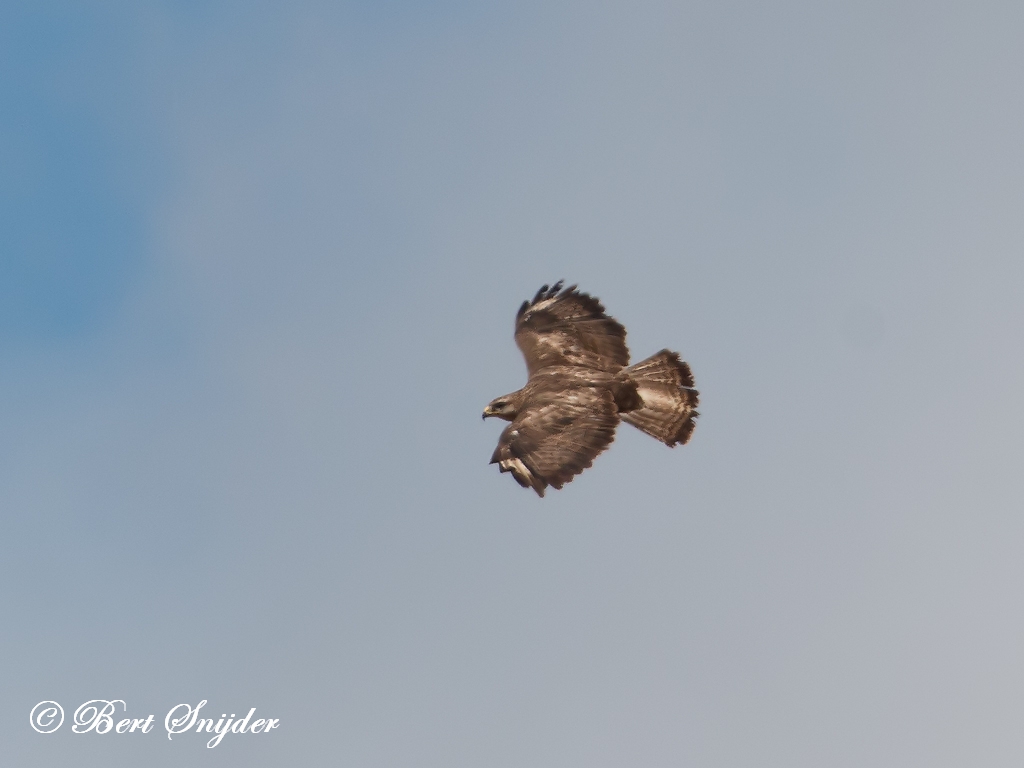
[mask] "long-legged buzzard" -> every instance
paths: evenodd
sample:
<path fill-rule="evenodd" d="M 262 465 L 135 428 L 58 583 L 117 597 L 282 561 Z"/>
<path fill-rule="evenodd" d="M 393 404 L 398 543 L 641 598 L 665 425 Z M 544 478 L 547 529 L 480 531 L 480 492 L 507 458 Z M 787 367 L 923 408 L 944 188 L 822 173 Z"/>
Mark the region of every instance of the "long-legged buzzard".
<path fill-rule="evenodd" d="M 515 341 L 525 358 L 529 375 L 526 387 L 493 400 L 483 411 L 483 418 L 494 416 L 511 422 L 503 431 L 491 459 L 502 472 L 509 472 L 523 488 L 533 488 L 541 498 L 549 485 L 559 490 L 587 467 L 612 441 L 620 418 L 671 447 L 688 442 L 696 423 L 698 396 L 688 364 L 667 348 L 630 367 L 624 327 L 606 314 L 600 300 L 559 283 L 541 288 L 532 301 L 523 302 L 516 316 Z"/>

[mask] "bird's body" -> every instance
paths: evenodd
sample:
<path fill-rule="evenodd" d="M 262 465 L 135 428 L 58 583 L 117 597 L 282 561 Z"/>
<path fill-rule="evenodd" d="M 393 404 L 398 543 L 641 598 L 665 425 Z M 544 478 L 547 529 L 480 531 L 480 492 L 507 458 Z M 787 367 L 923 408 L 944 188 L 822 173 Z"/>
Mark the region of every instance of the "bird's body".
<path fill-rule="evenodd" d="M 533 488 L 541 497 L 549 485 L 559 489 L 590 464 L 612 442 L 619 420 L 624 420 L 670 446 L 687 443 L 694 427 L 698 397 L 688 365 L 666 349 L 630 367 L 624 327 L 605 313 L 600 301 L 571 287 L 562 290 L 561 281 L 550 288 L 544 285 L 531 302 L 524 302 L 517 314 L 515 338 L 526 360 L 529 378 L 526 387 L 492 401 L 484 411 L 484 418 L 492 416 L 509 421 L 490 460 L 503 472 L 510 472 L 520 485 Z"/>

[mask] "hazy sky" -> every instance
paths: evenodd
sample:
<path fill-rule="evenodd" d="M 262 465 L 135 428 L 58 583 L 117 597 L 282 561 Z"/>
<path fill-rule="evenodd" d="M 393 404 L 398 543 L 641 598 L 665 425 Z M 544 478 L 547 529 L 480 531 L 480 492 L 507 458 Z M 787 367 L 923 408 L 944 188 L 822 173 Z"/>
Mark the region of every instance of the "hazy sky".
<path fill-rule="evenodd" d="M 665 766 L 1019 766 L 1024 760 L 1024 356 L 1024 97 L 1024 4 L 1007 2 L 548 3 L 6 3 L 0 10 L 0 497 L 1 753 L 17 766 Z M 557 278 L 581 284 L 626 325 L 635 359 L 670 346 L 693 365 L 703 411 L 691 444 L 672 451 L 627 426 L 591 470 L 542 500 L 487 464 L 501 425 L 479 419 L 484 404 L 526 381 L 511 332 L 518 303 Z M 269 735 L 231 735 L 212 751 L 192 732 L 167 740 L 162 719 L 171 706 L 207 699 L 207 711 L 281 719 Z M 151 734 L 71 734 L 73 710 L 88 699 L 124 699 L 129 717 L 156 716 Z M 60 701 L 68 719 L 54 735 L 33 732 L 28 712 L 43 699 Z"/>

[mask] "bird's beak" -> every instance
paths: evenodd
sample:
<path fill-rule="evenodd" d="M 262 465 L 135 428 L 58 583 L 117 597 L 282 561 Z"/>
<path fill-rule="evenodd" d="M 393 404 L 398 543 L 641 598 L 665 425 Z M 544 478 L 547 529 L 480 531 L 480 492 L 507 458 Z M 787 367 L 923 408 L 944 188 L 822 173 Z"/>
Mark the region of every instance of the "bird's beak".
<path fill-rule="evenodd" d="M 490 416 L 494 416 L 489 406 L 484 409 L 482 416 L 482 420 L 483 418 L 484 420 Z"/>

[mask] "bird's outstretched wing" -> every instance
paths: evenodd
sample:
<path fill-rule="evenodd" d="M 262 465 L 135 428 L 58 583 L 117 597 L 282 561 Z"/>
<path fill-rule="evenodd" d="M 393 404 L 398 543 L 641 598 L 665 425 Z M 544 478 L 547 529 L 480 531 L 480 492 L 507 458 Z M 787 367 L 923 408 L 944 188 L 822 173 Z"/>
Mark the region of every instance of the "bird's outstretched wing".
<path fill-rule="evenodd" d="M 594 459 L 612 443 L 619 418 L 612 393 L 606 387 L 579 386 L 540 394 L 524 407 L 516 418 L 503 431 L 490 463 L 498 463 L 501 472 L 510 472 L 522 487 L 531 487 L 542 497 L 548 484 L 558 489 L 591 465 Z"/>
<path fill-rule="evenodd" d="M 524 302 L 517 313 L 515 339 L 525 358 L 529 376 L 548 366 L 577 366 L 609 372 L 616 372 L 629 363 L 629 353 L 625 341 L 626 329 L 613 318 L 607 316 L 599 300 L 571 286 L 562 290 L 562 281 L 550 287 L 544 285 L 531 301 Z"/>

